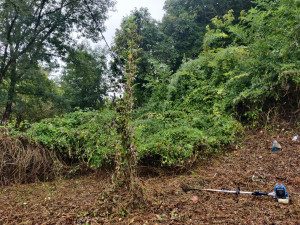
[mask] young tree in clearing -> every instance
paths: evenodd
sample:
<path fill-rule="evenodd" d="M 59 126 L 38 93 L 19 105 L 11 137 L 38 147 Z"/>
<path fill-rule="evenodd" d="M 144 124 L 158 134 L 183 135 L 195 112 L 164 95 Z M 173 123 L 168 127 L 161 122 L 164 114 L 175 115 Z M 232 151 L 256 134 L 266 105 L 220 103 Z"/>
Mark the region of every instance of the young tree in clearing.
<path fill-rule="evenodd" d="M 137 151 L 135 143 L 135 131 L 132 124 L 131 125 L 134 101 L 133 88 L 133 83 L 135 78 L 137 66 L 139 46 L 138 44 L 141 38 L 136 31 L 136 25 L 132 19 L 127 25 L 123 27 L 124 30 L 127 34 L 128 39 L 126 40 L 129 48 L 123 50 L 123 55 L 127 56 L 125 71 L 125 77 L 124 77 L 126 81 L 124 89 L 123 98 L 119 102 L 117 109 L 119 114 L 117 118 L 117 131 L 120 136 L 120 144 L 116 147 L 118 148 L 117 155 L 116 166 L 116 170 L 115 174 L 113 178 L 116 186 L 126 185 L 126 187 L 130 192 L 133 198 L 133 202 L 138 202 L 142 201 L 143 193 L 137 179 Z"/>
<path fill-rule="evenodd" d="M 104 96 L 106 96 L 108 87 L 107 86 L 107 82 L 105 80 L 105 76 L 107 72 L 106 59 L 105 51 L 101 49 L 97 51 L 92 49 L 86 45 L 80 45 L 73 48 L 71 48 L 67 51 L 69 52 L 68 56 L 65 61 L 67 65 L 64 69 L 62 77 L 61 87 L 64 93 L 63 96 L 68 102 L 72 111 L 76 106 L 82 109 L 88 108 L 93 109 L 98 109 L 104 105 Z"/>

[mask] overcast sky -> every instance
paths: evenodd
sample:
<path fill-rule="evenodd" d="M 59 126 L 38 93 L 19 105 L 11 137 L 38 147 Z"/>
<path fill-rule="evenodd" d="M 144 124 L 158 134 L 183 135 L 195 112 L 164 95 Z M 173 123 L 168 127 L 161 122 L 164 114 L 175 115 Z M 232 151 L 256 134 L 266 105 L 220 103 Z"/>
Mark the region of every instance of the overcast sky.
<path fill-rule="evenodd" d="M 123 17 L 125 17 L 129 15 L 131 11 L 135 9 L 136 8 L 138 9 L 142 7 L 148 8 L 150 13 L 151 13 L 152 18 L 161 21 L 162 18 L 164 14 L 163 8 L 165 0 L 117 0 L 116 6 L 115 7 L 116 11 L 114 12 L 110 12 L 109 17 L 105 24 L 106 26 L 106 31 L 104 35 L 108 43 L 111 45 L 113 38 L 116 29 L 119 28 Z M 105 43 L 102 40 L 103 44 Z"/>

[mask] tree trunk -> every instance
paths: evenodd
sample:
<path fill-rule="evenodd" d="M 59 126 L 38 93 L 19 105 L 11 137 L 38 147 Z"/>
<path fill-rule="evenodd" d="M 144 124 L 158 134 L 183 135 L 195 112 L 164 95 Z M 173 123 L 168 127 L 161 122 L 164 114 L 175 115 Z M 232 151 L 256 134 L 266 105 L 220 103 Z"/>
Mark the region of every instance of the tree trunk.
<path fill-rule="evenodd" d="M 17 80 L 16 68 L 16 64 L 14 64 L 10 75 L 11 75 L 11 80 L 9 89 L 8 94 L 5 111 L 2 118 L 2 124 L 6 127 L 12 111 L 12 107 L 15 95 L 15 88 Z"/>
<path fill-rule="evenodd" d="M 2 84 L 4 75 L 1 73 L 0 74 L 0 86 Z"/>

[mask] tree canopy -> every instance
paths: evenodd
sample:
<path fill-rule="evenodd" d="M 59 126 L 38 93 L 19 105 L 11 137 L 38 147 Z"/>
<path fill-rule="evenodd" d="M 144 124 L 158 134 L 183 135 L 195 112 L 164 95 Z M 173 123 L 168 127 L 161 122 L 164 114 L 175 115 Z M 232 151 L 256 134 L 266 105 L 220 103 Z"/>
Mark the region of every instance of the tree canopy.
<path fill-rule="evenodd" d="M 93 109 L 97 109 L 101 107 L 104 103 L 104 98 L 107 94 L 107 86 L 108 86 L 106 78 L 108 78 L 106 55 L 105 51 L 100 49 L 100 51 L 93 50 L 88 47 L 84 45 L 81 45 L 76 48 L 70 48 L 68 56 L 65 61 L 66 65 L 61 80 L 62 80 L 61 87 L 64 92 L 63 97 L 69 102 L 71 109 L 78 107 L 82 109 L 88 108 Z"/>
<path fill-rule="evenodd" d="M 60 0 L 43 0 L 37 1 L 33 0 L 29 1 L 13 0 L 2 1 L 0 7 L 0 19 L 1 31 L 0 35 L 1 51 L 0 84 L 6 76 L 6 73 L 12 64 L 19 60 L 21 56 L 25 55 L 31 52 L 37 52 L 44 48 L 48 48 L 48 53 L 45 57 L 50 55 L 52 50 L 62 50 L 62 45 L 69 41 L 70 33 L 74 31 L 81 33 L 82 36 L 94 39 L 99 39 L 98 30 L 92 20 L 84 1 Z M 100 22 L 101 27 L 104 31 L 103 23 L 107 17 L 107 11 L 112 5 L 111 0 L 97 0 L 95 1 L 89 1 L 90 6 L 93 10 L 95 19 Z"/>
<path fill-rule="evenodd" d="M 7 94 L 6 105 L 2 120 L 5 124 L 9 118 L 12 111 L 12 106 L 15 102 L 16 92 L 15 87 L 22 81 L 23 77 L 31 70 L 37 66 L 43 65 L 45 68 L 46 64 L 50 65 L 58 57 L 62 57 L 66 52 L 66 46 L 71 45 L 72 41 L 70 34 L 75 31 L 83 37 L 95 40 L 99 40 L 99 29 L 104 30 L 104 22 L 107 17 L 108 10 L 113 6 L 114 2 L 110 0 L 102 0 L 88 1 L 82 0 L 78 1 L 68 0 L 29 0 L 27 1 L 15 0 L 0 1 L 0 86 L 6 78 L 7 82 L 5 86 L 8 88 Z M 93 18 L 92 18 L 86 4 L 93 12 Z M 98 28 L 92 19 L 98 20 Z"/>

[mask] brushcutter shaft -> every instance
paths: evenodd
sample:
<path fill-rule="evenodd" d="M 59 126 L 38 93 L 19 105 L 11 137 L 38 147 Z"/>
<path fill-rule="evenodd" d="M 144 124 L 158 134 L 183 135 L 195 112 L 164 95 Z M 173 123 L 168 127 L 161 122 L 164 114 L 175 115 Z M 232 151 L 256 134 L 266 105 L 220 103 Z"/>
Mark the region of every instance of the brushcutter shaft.
<path fill-rule="evenodd" d="M 241 194 L 253 194 L 253 192 L 239 191 L 240 192 L 228 190 L 224 190 L 210 189 L 197 189 L 203 191 L 219 192 L 225 193 L 229 193 L 238 194 L 236 193 Z"/>
<path fill-rule="evenodd" d="M 202 191 L 219 192 L 226 193 L 230 193 L 238 195 L 241 194 L 247 194 L 255 196 L 260 196 L 258 197 L 265 196 L 270 196 L 277 199 L 278 202 L 281 203 L 288 204 L 289 202 L 289 196 L 286 190 L 285 186 L 281 185 L 276 185 L 274 189 L 274 192 L 269 192 L 271 193 L 265 192 L 256 191 L 254 192 L 240 191 L 240 189 L 238 186 L 235 191 L 230 190 L 226 190 L 220 189 L 222 190 L 212 189 L 208 189 L 194 188 L 190 188 L 184 185 L 182 186 L 181 187 L 184 192 L 185 192 L 193 190 Z"/>
<path fill-rule="evenodd" d="M 206 189 L 194 188 L 190 188 L 183 186 L 182 188 L 185 192 L 193 190 L 203 191 L 218 192 L 224 193 L 241 194 L 247 194 L 257 196 L 264 196 L 262 195 L 270 196 L 274 197 L 275 196 L 273 192 L 271 193 L 261 192 L 257 191 L 253 192 L 244 191 L 240 191 L 238 187 L 237 190 L 233 191 L 234 190 L 226 190 L 220 189 L 222 190 L 214 189 Z"/>

